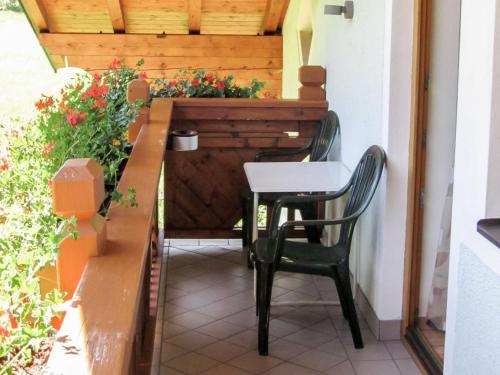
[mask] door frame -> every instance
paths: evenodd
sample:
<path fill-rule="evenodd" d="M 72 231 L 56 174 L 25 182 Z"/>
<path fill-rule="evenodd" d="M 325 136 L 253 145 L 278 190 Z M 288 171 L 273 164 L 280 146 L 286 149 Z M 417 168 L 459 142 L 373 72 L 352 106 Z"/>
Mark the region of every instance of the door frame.
<path fill-rule="evenodd" d="M 429 346 L 414 327 L 418 316 L 420 288 L 423 221 L 423 207 L 426 167 L 426 142 L 428 111 L 428 84 L 430 65 L 432 7 L 433 0 L 414 0 L 414 11 L 413 52 L 411 121 L 410 131 L 409 180 L 407 198 L 408 204 L 406 234 L 402 326 L 402 337 L 411 348 L 427 371 L 431 374 L 442 374 L 442 364 L 437 356 L 433 355 Z"/>

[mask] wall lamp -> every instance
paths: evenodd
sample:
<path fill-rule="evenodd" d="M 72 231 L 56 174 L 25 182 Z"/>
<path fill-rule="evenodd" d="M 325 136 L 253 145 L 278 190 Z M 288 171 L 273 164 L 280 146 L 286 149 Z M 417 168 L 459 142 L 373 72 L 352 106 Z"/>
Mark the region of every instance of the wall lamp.
<path fill-rule="evenodd" d="M 327 15 L 339 15 L 344 14 L 344 18 L 347 19 L 351 19 L 353 18 L 354 10 L 354 5 L 353 1 L 345 1 L 344 6 L 338 5 L 325 5 L 324 10 L 324 14 Z"/>

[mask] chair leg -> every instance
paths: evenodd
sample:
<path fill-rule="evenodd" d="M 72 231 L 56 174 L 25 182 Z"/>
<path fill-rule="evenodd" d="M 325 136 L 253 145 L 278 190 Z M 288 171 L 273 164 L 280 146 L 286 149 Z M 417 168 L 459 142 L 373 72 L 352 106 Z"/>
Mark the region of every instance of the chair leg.
<path fill-rule="evenodd" d="M 306 235 L 309 243 L 321 243 L 321 232 L 320 227 L 316 226 L 306 226 L 305 229 Z M 312 220 L 317 219 L 317 213 L 315 209 L 314 205 L 305 205 L 300 208 L 301 215 L 303 220 Z"/>
<path fill-rule="evenodd" d="M 342 312 L 344 319 L 349 320 L 349 316 L 347 308 L 347 304 L 346 302 L 345 295 L 343 292 L 343 287 L 339 277 L 339 273 L 334 270 L 333 271 L 333 275 L 332 277 L 335 282 L 336 286 L 337 292 L 342 310 Z"/>
<path fill-rule="evenodd" d="M 270 318 L 271 298 L 274 273 L 273 268 L 271 264 L 260 263 L 256 264 L 257 270 L 258 296 L 257 294 L 258 314 L 258 350 L 260 355 L 265 356 L 269 355 L 268 354 L 269 322 Z"/>
<path fill-rule="evenodd" d="M 242 220 L 242 243 L 244 248 L 246 248 L 246 259 L 248 269 L 253 269 L 253 263 L 251 259 L 252 238 L 253 222 L 253 201 L 251 197 L 244 196 L 242 199 L 242 213 L 243 211 Z"/>
<path fill-rule="evenodd" d="M 344 263 L 336 268 L 335 273 L 336 271 L 339 279 L 340 288 L 338 289 L 339 295 L 342 294 L 341 301 L 343 300 L 345 305 L 343 308 L 348 315 L 348 319 L 351 332 L 355 348 L 360 349 L 364 347 L 358 319 L 356 311 L 351 287 L 349 271 L 348 264 Z"/>

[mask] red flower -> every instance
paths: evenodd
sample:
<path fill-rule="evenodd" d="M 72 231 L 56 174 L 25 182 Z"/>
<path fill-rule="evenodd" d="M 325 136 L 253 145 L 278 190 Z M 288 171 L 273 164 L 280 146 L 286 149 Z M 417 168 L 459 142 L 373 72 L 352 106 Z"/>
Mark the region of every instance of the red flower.
<path fill-rule="evenodd" d="M 10 335 L 9 331 L 6 327 L 2 326 L 0 326 L 0 337 L 9 337 Z"/>
<path fill-rule="evenodd" d="M 95 107 L 98 108 L 105 108 L 107 104 L 108 104 L 106 99 L 96 99 L 94 103 Z"/>
<path fill-rule="evenodd" d="M 80 113 L 75 111 L 70 111 L 67 116 L 66 119 L 66 120 L 74 129 L 78 123 L 80 119 Z"/>
<path fill-rule="evenodd" d="M 45 100 L 43 98 L 36 102 L 35 104 L 36 108 L 40 111 L 53 105 L 54 101 L 52 97 L 48 96 L 50 97 L 46 97 Z"/>
<path fill-rule="evenodd" d="M 224 89 L 226 85 L 225 86 L 225 82 L 221 81 L 217 81 L 219 82 L 216 82 L 215 87 L 218 89 L 222 90 Z"/>
<path fill-rule="evenodd" d="M 207 74 L 205 77 L 206 80 L 211 84 L 214 80 L 214 76 L 211 74 Z"/>
<path fill-rule="evenodd" d="M 115 58 L 108 67 L 109 70 L 114 70 L 120 67 L 120 61 L 116 58 Z"/>
<path fill-rule="evenodd" d="M 140 72 L 139 77 L 141 80 L 145 80 L 149 77 L 147 77 L 147 73 L 145 72 Z"/>
<path fill-rule="evenodd" d="M 11 312 L 9 312 L 8 315 L 9 319 L 12 329 L 16 329 L 18 328 L 18 324 L 17 320 Z"/>
<path fill-rule="evenodd" d="M 196 78 L 191 81 L 191 85 L 194 87 L 198 87 L 200 84 L 200 80 L 197 78 Z"/>
<path fill-rule="evenodd" d="M 98 73 L 94 73 L 93 76 L 94 80 L 96 81 L 100 81 L 101 77 Z"/>
<path fill-rule="evenodd" d="M 170 80 L 169 83 L 170 86 L 177 86 L 177 81 L 175 80 Z"/>
<path fill-rule="evenodd" d="M 49 145 L 45 146 L 45 147 L 43 151 L 43 155 L 46 159 L 53 150 L 56 143 L 52 142 Z"/>
<path fill-rule="evenodd" d="M 9 170 L 10 166 L 9 165 L 8 159 L 5 157 L 1 157 L 0 160 L 0 171 L 4 171 Z"/>
<path fill-rule="evenodd" d="M 95 83 L 90 87 L 89 87 L 85 93 L 82 96 L 83 99 L 88 99 L 86 98 L 92 97 L 96 99 L 108 93 L 109 88 L 107 85 L 99 86 Z"/>

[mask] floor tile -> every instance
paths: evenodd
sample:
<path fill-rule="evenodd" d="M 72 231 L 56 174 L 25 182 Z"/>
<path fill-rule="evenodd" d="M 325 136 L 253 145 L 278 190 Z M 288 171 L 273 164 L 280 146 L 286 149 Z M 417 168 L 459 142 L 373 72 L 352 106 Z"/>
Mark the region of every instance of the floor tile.
<path fill-rule="evenodd" d="M 171 239 L 170 238 L 169 243 L 171 246 L 176 246 L 195 245 L 199 245 L 199 240 L 197 239 Z"/>
<path fill-rule="evenodd" d="M 317 371 L 325 371 L 330 368 L 346 360 L 348 358 L 344 355 L 339 355 L 328 353 L 314 349 L 310 350 L 292 358 L 289 360 L 292 362 Z"/>
<path fill-rule="evenodd" d="M 205 356 L 192 352 L 176 358 L 167 362 L 168 367 L 173 368 L 187 374 L 198 374 L 213 367 L 217 366 L 221 363 Z"/>
<path fill-rule="evenodd" d="M 213 368 L 212 368 L 202 373 L 202 375 L 242 375 L 249 374 L 249 372 L 243 370 L 235 367 L 224 364 L 221 365 Z"/>
<path fill-rule="evenodd" d="M 386 341 L 385 344 L 391 355 L 393 359 L 407 359 L 411 358 L 410 355 L 405 347 L 401 341 Z"/>
<path fill-rule="evenodd" d="M 376 344 L 369 344 L 365 345 L 363 349 L 357 349 L 352 345 L 345 345 L 346 352 L 350 360 L 385 360 L 392 359 L 389 352 L 383 343 L 378 343 Z"/>
<path fill-rule="evenodd" d="M 184 375 L 184 374 L 167 366 L 163 365 L 161 365 L 159 369 L 159 375 Z"/>
<path fill-rule="evenodd" d="M 167 342 L 181 347 L 190 350 L 195 350 L 210 344 L 218 340 L 210 336 L 206 335 L 194 331 L 190 331 L 173 337 L 168 339 L 167 338 Z"/>
<path fill-rule="evenodd" d="M 224 339 L 228 337 L 232 336 L 245 330 L 245 327 L 244 327 L 219 320 L 196 329 L 197 331 L 220 339 Z"/>
<path fill-rule="evenodd" d="M 284 360 L 288 360 L 311 349 L 306 346 L 296 343 L 282 339 L 278 339 L 269 343 L 269 354 L 275 357 Z"/>
<path fill-rule="evenodd" d="M 164 321 L 163 324 L 162 334 L 164 339 L 167 339 L 171 337 L 176 336 L 189 330 L 189 328 L 179 325 L 168 321 Z"/>
<path fill-rule="evenodd" d="M 264 373 L 267 375 L 313 375 L 320 374 L 319 372 L 303 367 L 289 363 L 283 363 Z"/>
<path fill-rule="evenodd" d="M 401 375 L 399 370 L 394 361 L 390 360 L 384 360 L 370 361 L 353 361 L 351 362 L 357 375 Z"/>
<path fill-rule="evenodd" d="M 345 361 L 341 363 L 340 363 L 325 371 L 325 374 L 332 375 L 356 375 L 353 367 L 350 361 Z"/>
<path fill-rule="evenodd" d="M 269 324 L 269 330 L 270 334 L 276 337 L 283 337 L 289 335 L 302 329 L 302 327 L 298 325 L 278 319 L 271 319 L 270 323 Z"/>
<path fill-rule="evenodd" d="M 396 359 L 395 361 L 402 374 L 403 375 L 421 375 L 423 374 L 411 358 L 407 358 L 409 359 Z"/>
<path fill-rule="evenodd" d="M 202 326 L 212 322 L 216 319 L 212 317 L 201 313 L 193 311 L 189 311 L 182 314 L 174 316 L 168 319 L 170 322 L 186 327 L 190 329 L 194 329 Z"/>
<path fill-rule="evenodd" d="M 270 369 L 278 365 L 282 362 L 280 359 L 269 356 L 261 356 L 255 351 L 251 351 L 241 356 L 237 357 L 229 362 L 230 365 L 237 367 L 250 372 L 254 374 L 261 374 Z"/>
<path fill-rule="evenodd" d="M 327 342 L 331 341 L 333 337 L 332 336 L 308 329 L 303 329 L 299 331 L 290 335 L 283 337 L 287 340 L 303 345 L 314 348 L 318 346 Z"/>
<path fill-rule="evenodd" d="M 256 329 L 251 330 L 247 330 L 235 335 L 228 338 L 225 341 L 238 345 L 246 347 L 246 348 L 256 350 L 258 343 L 258 334 Z M 275 339 L 273 336 L 269 336 L 269 342 L 271 342 Z"/>
<path fill-rule="evenodd" d="M 316 347 L 317 350 L 323 351 L 331 354 L 347 356 L 344 346 L 340 341 L 339 339 L 335 339 L 333 340 Z"/>
<path fill-rule="evenodd" d="M 225 300 L 215 302 L 203 307 L 196 309 L 196 311 L 214 318 L 221 319 L 228 316 L 235 314 L 242 311 L 242 308 L 238 306 L 228 304 Z"/>
<path fill-rule="evenodd" d="M 201 246 L 224 246 L 229 245 L 229 240 L 227 239 L 201 239 L 200 238 L 199 243 Z"/>
<path fill-rule="evenodd" d="M 174 358 L 178 357 L 184 354 L 188 353 L 188 350 L 173 344 L 168 343 L 164 343 L 162 344 L 161 359 L 161 363 L 164 363 L 169 361 Z"/>
<path fill-rule="evenodd" d="M 249 351 L 247 348 L 234 344 L 223 341 L 219 341 L 204 347 L 197 350 L 197 352 L 206 356 L 212 358 L 221 362 L 226 362 L 245 353 Z"/>
<path fill-rule="evenodd" d="M 256 316 L 255 309 L 251 308 L 229 316 L 225 317 L 223 320 L 234 324 L 244 326 L 248 328 L 256 326 L 258 321 Z"/>

